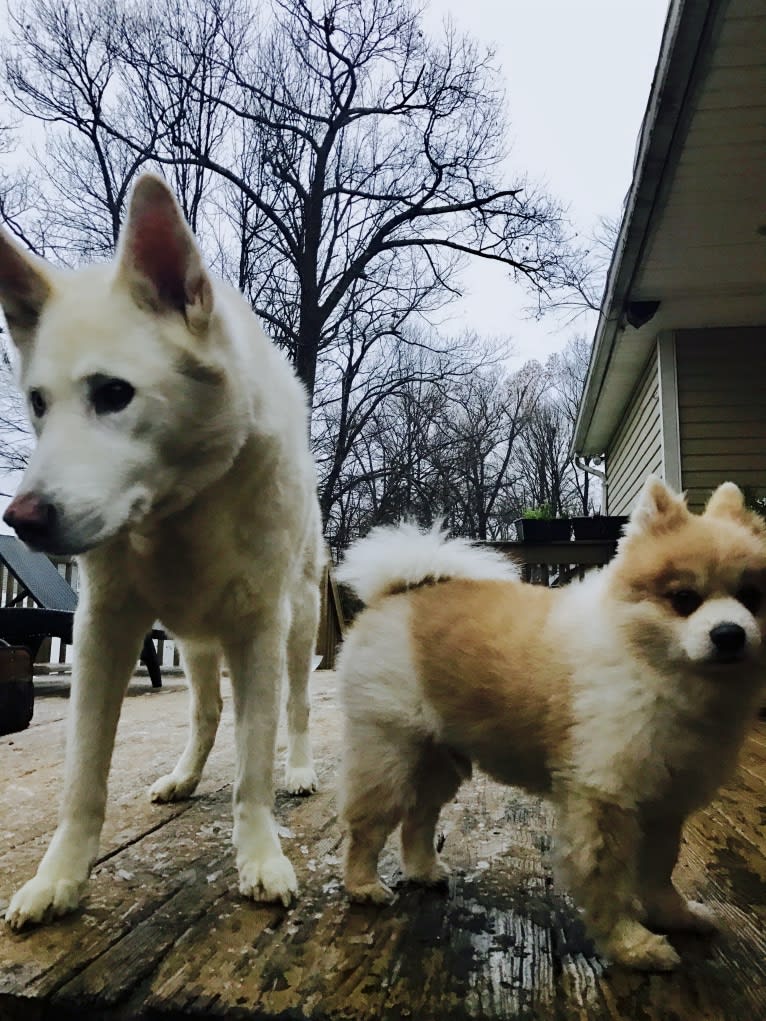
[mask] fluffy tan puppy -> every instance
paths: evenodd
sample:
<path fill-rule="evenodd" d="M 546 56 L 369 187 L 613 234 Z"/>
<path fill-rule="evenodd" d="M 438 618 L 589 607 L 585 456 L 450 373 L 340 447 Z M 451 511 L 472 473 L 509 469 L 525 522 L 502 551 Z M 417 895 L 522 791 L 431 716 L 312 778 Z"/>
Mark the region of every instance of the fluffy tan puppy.
<path fill-rule="evenodd" d="M 580 583 L 556 590 L 523 584 L 505 559 L 434 531 L 424 535 L 412 526 L 379 529 L 352 547 L 340 573 L 367 605 L 344 646 L 340 666 L 346 725 L 343 772 L 343 814 L 348 831 L 345 883 L 352 899 L 385 902 L 393 896 L 377 875 L 377 859 L 390 832 L 400 823 L 403 868 L 410 879 L 427 883 L 443 882 L 446 872 L 434 850 L 434 836 L 439 812 L 476 765 L 497 780 L 549 797 L 558 809 L 557 864 L 601 950 L 618 963 L 641 969 L 673 969 L 680 959 L 662 931 L 713 929 L 709 910 L 682 897 L 671 882 L 684 820 L 709 800 L 733 769 L 764 680 L 766 533 L 762 520 L 746 509 L 739 488 L 727 482 L 714 492 L 703 515 L 696 515 L 657 478 L 649 478 L 611 564 Z"/>

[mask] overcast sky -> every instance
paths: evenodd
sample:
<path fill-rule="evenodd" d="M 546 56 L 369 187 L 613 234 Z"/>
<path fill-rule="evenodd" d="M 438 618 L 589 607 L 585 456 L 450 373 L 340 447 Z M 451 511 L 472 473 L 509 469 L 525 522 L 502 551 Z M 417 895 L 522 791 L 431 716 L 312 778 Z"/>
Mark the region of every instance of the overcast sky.
<path fill-rule="evenodd" d="M 618 217 L 631 180 L 634 151 L 657 59 L 668 0 L 432 0 L 428 17 L 436 24 L 446 15 L 481 42 L 494 47 L 506 80 L 511 131 L 511 166 L 524 171 L 568 207 L 570 216 L 581 233 L 590 237 L 603 216 Z M 523 310 L 528 300 L 509 284 L 502 268 L 476 259 L 464 277 L 464 297 L 448 313 L 456 323 L 489 335 L 511 336 L 518 361 L 543 357 L 562 346 L 574 329 L 592 335 L 595 317 L 582 318 L 572 327 L 550 317 L 541 322 L 526 321 Z"/>

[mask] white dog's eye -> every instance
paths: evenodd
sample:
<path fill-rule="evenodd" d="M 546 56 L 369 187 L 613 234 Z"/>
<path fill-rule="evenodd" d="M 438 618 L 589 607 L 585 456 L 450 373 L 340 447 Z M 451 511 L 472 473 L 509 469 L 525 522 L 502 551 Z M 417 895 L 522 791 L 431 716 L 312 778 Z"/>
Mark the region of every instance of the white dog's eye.
<path fill-rule="evenodd" d="M 701 595 L 695 591 L 690 589 L 679 590 L 669 593 L 669 598 L 672 606 L 676 613 L 684 618 L 690 616 L 703 604 L 703 599 Z"/>
<path fill-rule="evenodd" d="M 92 379 L 91 384 L 90 399 L 96 414 L 101 415 L 119 412 L 129 405 L 135 393 L 135 389 L 129 382 L 115 378 L 104 379 L 100 376 L 97 381 Z"/>
<path fill-rule="evenodd" d="M 29 392 L 29 401 L 34 415 L 38 418 L 42 417 L 45 413 L 47 409 L 47 404 L 40 390 L 34 389 Z"/>
<path fill-rule="evenodd" d="M 753 615 L 758 613 L 760 609 L 762 600 L 762 594 L 759 589 L 754 586 L 744 586 L 736 592 L 736 599 Z"/>

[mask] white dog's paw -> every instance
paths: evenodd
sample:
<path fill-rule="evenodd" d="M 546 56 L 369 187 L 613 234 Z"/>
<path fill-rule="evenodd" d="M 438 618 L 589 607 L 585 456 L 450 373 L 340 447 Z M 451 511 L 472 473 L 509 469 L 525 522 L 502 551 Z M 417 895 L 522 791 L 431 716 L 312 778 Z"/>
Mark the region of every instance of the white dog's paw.
<path fill-rule="evenodd" d="M 318 787 L 318 781 L 316 773 L 313 767 L 292 767 L 288 765 L 285 770 L 285 785 L 288 793 L 295 795 L 308 795 L 316 791 Z"/>
<path fill-rule="evenodd" d="M 605 945 L 606 954 L 616 963 L 636 970 L 649 971 L 672 971 L 680 964 L 680 957 L 668 940 L 663 936 L 652 933 L 637 921 L 626 921 L 618 924 Z"/>
<path fill-rule="evenodd" d="M 254 900 L 272 902 L 281 901 L 285 907 L 289 906 L 298 889 L 298 885 L 294 870 L 289 860 L 283 854 L 261 861 L 249 861 L 239 864 L 239 890 L 244 896 Z"/>
<path fill-rule="evenodd" d="M 44 923 L 75 910 L 79 904 L 84 884 L 76 880 L 64 879 L 53 880 L 36 876 L 19 889 L 10 901 L 5 917 L 7 922 L 13 930 L 19 930 L 28 925 Z"/>
<path fill-rule="evenodd" d="M 392 890 L 378 878 L 374 881 L 366 884 L 359 884 L 352 886 L 348 884 L 346 886 L 348 896 L 351 901 L 357 903 L 368 903 L 379 905 L 385 905 L 391 903 L 394 899 L 394 894 Z"/>
<path fill-rule="evenodd" d="M 172 773 L 159 778 L 149 789 L 149 796 L 151 801 L 157 803 L 166 803 L 184 800 L 190 797 L 194 792 L 199 781 L 199 777 L 177 777 Z"/>

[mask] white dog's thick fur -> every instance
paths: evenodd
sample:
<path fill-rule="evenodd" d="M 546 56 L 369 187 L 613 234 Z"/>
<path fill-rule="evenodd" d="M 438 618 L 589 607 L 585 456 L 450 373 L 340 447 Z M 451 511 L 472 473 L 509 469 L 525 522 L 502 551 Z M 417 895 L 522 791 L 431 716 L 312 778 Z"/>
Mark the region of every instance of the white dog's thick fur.
<path fill-rule="evenodd" d="M 228 663 L 234 697 L 237 763 L 234 791 L 234 836 L 241 893 L 252 898 L 288 901 L 296 889 L 295 873 L 281 849 L 271 809 L 273 768 L 282 676 L 289 675 L 286 786 L 293 793 L 309 792 L 316 784 L 308 732 L 308 682 L 318 617 L 318 587 L 323 553 L 305 396 L 290 367 L 260 329 L 244 297 L 205 271 L 195 241 L 170 191 L 160 178 L 147 174 L 136 183 L 116 262 L 69 272 L 46 265 L 0 234 L 0 297 L 20 359 L 20 385 L 27 396 L 38 442 L 18 493 L 5 515 L 22 538 L 41 550 L 79 554 L 81 589 L 75 620 L 73 679 L 60 824 L 34 878 L 13 896 L 6 917 L 13 928 L 50 919 L 77 907 L 97 851 L 105 808 L 108 771 L 122 699 L 145 633 L 157 617 L 178 638 L 191 688 L 191 733 L 176 768 L 150 788 L 153 801 L 171 801 L 189 796 L 196 787 L 215 736 L 220 714 L 219 668 L 222 655 Z"/>
<path fill-rule="evenodd" d="M 380 529 L 351 548 L 338 577 L 350 583 L 367 603 L 345 643 L 339 666 L 346 724 L 342 790 L 348 837 L 345 880 L 351 898 L 384 903 L 392 894 L 377 875 L 378 856 L 389 833 L 400 823 L 404 871 L 413 880 L 434 884 L 446 876 L 433 848 L 439 811 L 476 764 L 496 779 L 550 797 L 558 809 L 558 863 L 601 948 L 616 961 L 636 968 L 669 969 L 678 964 L 678 954 L 662 933 L 678 928 L 710 929 L 712 918 L 704 907 L 680 897 L 671 880 L 685 818 L 709 800 L 734 766 L 763 682 L 766 573 L 766 532 L 762 521 L 745 509 L 740 491 L 729 482 L 718 488 L 700 517 L 657 479 L 649 479 L 611 565 L 581 583 L 555 590 L 520 583 L 500 556 L 476 551 L 435 531 L 419 538 L 412 527 Z"/>

